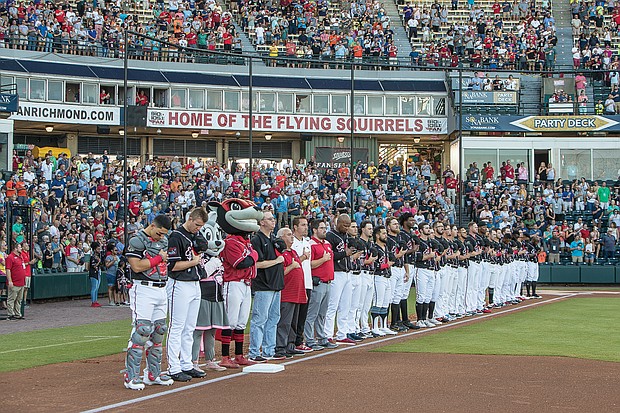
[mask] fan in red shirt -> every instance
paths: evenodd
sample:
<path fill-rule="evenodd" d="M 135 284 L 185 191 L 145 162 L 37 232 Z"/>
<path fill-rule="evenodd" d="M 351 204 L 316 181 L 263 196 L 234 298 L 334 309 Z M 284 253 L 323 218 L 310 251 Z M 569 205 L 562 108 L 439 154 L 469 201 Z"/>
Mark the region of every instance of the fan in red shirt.
<path fill-rule="evenodd" d="M 488 166 L 484 167 L 483 172 L 485 176 L 485 180 L 488 179 L 493 179 L 494 177 L 494 170 L 490 162 L 486 164 Z"/>
<path fill-rule="evenodd" d="M 284 257 L 284 288 L 281 292 L 280 317 L 277 328 L 276 345 L 275 354 L 285 354 L 298 355 L 304 353 L 295 349 L 296 331 L 291 327 L 298 324 L 299 306 L 307 302 L 302 262 L 310 258 L 304 255 L 300 257 L 295 251 L 291 249 L 294 239 L 292 231 L 288 228 L 281 228 L 277 235 L 284 242 L 285 249 L 276 253 Z"/>
<path fill-rule="evenodd" d="M 509 159 L 506 163 L 505 168 L 505 176 L 506 182 L 513 182 L 515 177 L 515 171 L 513 166 L 511 165 Z"/>
<path fill-rule="evenodd" d="M 24 260 L 22 254 L 22 245 L 18 242 L 14 243 L 13 251 L 7 256 L 5 264 L 6 268 L 7 287 L 8 293 L 7 303 L 8 319 L 20 319 L 24 317 L 21 314 L 21 308 L 23 296 L 23 292 L 26 281 L 26 276 L 28 275 L 27 264 Z"/>
<path fill-rule="evenodd" d="M 140 208 L 142 203 L 138 201 L 138 197 L 134 196 L 132 200 L 129 204 L 129 208 L 130 216 L 137 217 L 139 214 Z"/>

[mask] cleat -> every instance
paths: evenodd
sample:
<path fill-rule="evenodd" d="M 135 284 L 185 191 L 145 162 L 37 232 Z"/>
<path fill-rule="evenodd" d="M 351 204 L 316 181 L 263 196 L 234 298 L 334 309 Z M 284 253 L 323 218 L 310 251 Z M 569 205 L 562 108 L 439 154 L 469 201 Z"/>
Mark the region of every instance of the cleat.
<path fill-rule="evenodd" d="M 202 378 L 206 376 L 206 374 L 204 371 L 195 369 L 195 368 L 190 369 L 192 370 L 184 370 L 183 373 L 193 378 Z"/>
<path fill-rule="evenodd" d="M 428 320 L 421 320 L 425 323 L 426 327 L 435 327 L 436 325 L 430 321 Z"/>
<path fill-rule="evenodd" d="M 356 344 L 356 341 L 350 338 L 346 337 L 346 338 L 338 340 L 335 341 L 339 344 L 354 345 Z"/>
<path fill-rule="evenodd" d="M 143 383 L 147 385 L 156 385 L 169 386 L 173 384 L 174 380 L 169 376 L 161 373 L 158 377 L 154 377 L 149 371 L 145 369 L 143 377 Z"/>
<path fill-rule="evenodd" d="M 397 335 L 398 333 L 389 329 L 390 328 L 383 328 L 379 330 L 383 331 L 386 335 Z"/>
<path fill-rule="evenodd" d="M 383 337 L 387 334 L 385 333 L 379 329 L 374 329 L 373 328 L 372 333 L 375 337 Z"/>
<path fill-rule="evenodd" d="M 321 351 L 325 349 L 325 347 L 317 344 L 314 345 L 310 347 L 312 351 Z"/>
<path fill-rule="evenodd" d="M 415 325 L 417 329 L 426 328 L 428 327 L 424 321 L 425 320 L 418 320 Z"/>
<path fill-rule="evenodd" d="M 170 376 L 174 381 L 185 382 L 190 381 L 192 378 L 193 377 L 183 372 L 178 372 L 180 373 L 172 374 Z"/>
<path fill-rule="evenodd" d="M 124 385 L 127 389 L 136 390 L 142 390 L 146 387 L 145 386 L 141 379 L 137 378 L 139 379 L 128 380 L 130 381 L 126 380 L 124 381 Z"/>

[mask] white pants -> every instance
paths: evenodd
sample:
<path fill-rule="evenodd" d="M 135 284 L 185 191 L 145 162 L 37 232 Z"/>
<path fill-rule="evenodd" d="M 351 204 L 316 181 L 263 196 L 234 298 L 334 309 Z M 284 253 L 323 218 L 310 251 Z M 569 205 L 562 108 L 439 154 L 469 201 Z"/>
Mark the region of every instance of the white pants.
<path fill-rule="evenodd" d="M 193 367 L 192 348 L 193 344 L 193 334 L 195 329 L 200 306 L 201 294 L 200 286 L 198 281 L 180 281 L 169 279 L 167 285 L 167 292 L 169 312 L 169 325 L 168 330 L 167 353 L 170 374 L 175 374 L 185 370 L 191 370 Z"/>
<path fill-rule="evenodd" d="M 489 286 L 490 282 L 492 264 L 488 262 L 483 261 L 481 264 L 481 269 L 479 281 L 478 298 L 478 308 L 484 308 L 486 301 L 486 291 Z"/>
<path fill-rule="evenodd" d="M 455 312 L 458 314 L 463 314 L 466 312 L 465 299 L 468 268 L 464 267 L 458 267 L 457 272 L 456 289 L 455 293 L 454 306 Z"/>
<path fill-rule="evenodd" d="M 539 277 L 539 266 L 538 262 L 527 262 L 527 274 L 526 281 L 537 281 Z"/>
<path fill-rule="evenodd" d="M 505 302 L 503 286 L 505 277 L 507 272 L 507 264 L 502 264 L 498 265 L 497 274 L 495 281 L 494 299 L 494 303 L 500 304 Z"/>
<path fill-rule="evenodd" d="M 368 319 L 374 293 L 374 276 L 365 271 L 362 271 L 361 278 L 362 283 L 361 287 L 360 302 L 362 306 L 358 315 L 358 320 L 356 320 L 356 326 L 359 325 L 361 332 L 366 333 L 370 332 L 370 327 Z"/>
<path fill-rule="evenodd" d="M 416 268 L 416 303 L 430 303 L 435 285 L 435 280 L 436 278 L 435 271 L 430 269 Z"/>
<path fill-rule="evenodd" d="M 439 297 L 436 303 L 434 314 L 434 318 L 439 318 L 449 314 L 449 309 L 450 299 L 452 284 L 452 280 L 456 278 L 456 269 L 449 266 L 446 266 L 440 270 L 440 284 L 441 282 Z"/>
<path fill-rule="evenodd" d="M 403 282 L 403 287 L 401 293 L 400 300 L 407 300 L 409 296 L 415 275 L 415 269 L 413 265 L 409 265 L 409 274 L 407 282 Z M 406 270 L 405 273 L 406 275 Z"/>
<path fill-rule="evenodd" d="M 249 318 L 251 306 L 251 287 L 244 282 L 232 281 L 223 283 L 223 293 L 225 308 L 229 321 L 229 325 L 232 330 L 245 330 Z"/>
<path fill-rule="evenodd" d="M 382 276 L 374 276 L 374 291 L 372 303 L 371 311 L 376 313 L 380 313 L 379 309 L 383 309 L 387 310 L 390 302 L 391 292 L 391 288 L 390 284 L 389 279 Z"/>
<path fill-rule="evenodd" d="M 340 340 L 346 338 L 346 333 L 350 333 L 348 320 L 351 304 L 351 295 L 352 291 L 351 280 L 351 273 L 337 271 L 334 275 L 334 279 L 331 284 L 328 307 L 325 322 L 325 335 L 328 339 L 334 337 L 334 330 L 336 321 L 338 330 L 336 334 L 336 340 Z"/>
<path fill-rule="evenodd" d="M 351 333 L 360 332 L 359 322 L 362 305 L 361 297 L 362 291 L 362 274 L 351 274 L 351 300 L 350 309 L 348 317 L 349 325 L 349 330 Z"/>
<path fill-rule="evenodd" d="M 399 304 L 405 287 L 404 280 L 405 273 L 405 269 L 401 267 L 392 267 L 391 270 L 392 275 L 389 280 L 391 288 L 391 295 L 390 302 L 393 304 Z"/>
<path fill-rule="evenodd" d="M 165 320 L 168 307 L 166 289 L 162 287 L 163 288 L 142 285 L 139 280 L 135 280 L 129 292 L 130 306 L 133 321 L 140 320 L 149 320 L 153 322 L 159 320 Z"/>
<path fill-rule="evenodd" d="M 470 261 L 467 273 L 466 294 L 466 311 L 471 312 L 476 310 L 478 305 L 477 296 L 478 287 L 481 268 L 481 264 L 473 261 Z"/>

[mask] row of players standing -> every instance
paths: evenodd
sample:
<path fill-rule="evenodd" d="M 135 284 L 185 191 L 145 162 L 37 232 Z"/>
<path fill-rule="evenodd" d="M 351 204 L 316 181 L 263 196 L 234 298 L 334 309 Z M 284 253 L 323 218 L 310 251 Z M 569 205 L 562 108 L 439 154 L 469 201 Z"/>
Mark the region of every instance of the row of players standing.
<path fill-rule="evenodd" d="M 524 298 L 522 288 L 526 287 L 528 296 L 537 298 L 536 283 L 538 276 L 537 254 L 540 248 L 538 239 L 529 239 L 525 233 L 512 234 L 510 228 L 500 230 L 489 230 L 474 223 L 469 224 L 467 229 L 436 222 L 432 227 L 425 222 L 417 226 L 411 214 L 405 213 L 399 217 L 386 219 L 386 226 L 375 226 L 369 221 L 362 222 L 359 227 L 346 215 L 340 215 L 335 221 L 335 228 L 327 233 L 327 225 L 321 221 L 312 221 L 311 256 L 311 270 L 312 290 L 308 289 L 307 318 L 303 312 L 305 346 L 315 351 L 343 344 L 354 344 L 366 338 L 393 334 L 411 329 L 431 327 L 462 317 L 491 312 L 491 308 L 521 302 Z M 413 282 L 416 286 L 416 321 L 410 321 L 407 303 Z M 298 330 L 296 345 L 302 341 Z M 297 234 L 295 222 L 292 230 Z"/>
<path fill-rule="evenodd" d="M 293 229 L 283 228 L 273 237 L 274 219 L 270 212 L 265 212 L 260 221 L 260 230 L 252 237 L 247 234 L 229 235 L 225 244 L 234 247 L 213 260 L 214 266 L 223 267 L 221 298 L 228 328 L 221 329 L 223 361 L 219 364 L 234 367 L 336 347 L 340 344 L 354 344 L 364 339 L 408 330 L 435 326 L 463 316 L 489 312 L 491 308 L 519 302 L 523 283 L 536 298 L 538 240 L 525 238 L 525 234 L 511 234 L 510 229 L 485 231 L 472 222 L 467 230 L 442 223 L 416 225 L 410 213 L 386 220 L 386 227 L 373 225 L 368 221 L 361 222 L 359 229 L 346 214 L 337 216 L 334 230 L 328 232 L 325 221 L 317 220 L 310 223 L 312 238 L 307 237 L 308 223 L 302 216 L 293 220 Z M 130 241 L 127 256 L 134 275 L 130 298 L 134 323 L 127 352 L 125 387 L 140 390 L 145 383 L 170 385 L 175 380 L 184 381 L 205 375 L 192 364 L 195 358 L 194 333 L 201 294 L 198 268 L 205 260 L 194 252 L 192 239 L 209 217 L 204 209 L 195 209 L 182 226 L 172 232 L 168 244 L 165 236 L 171 228 L 169 221 L 162 215 Z M 244 330 L 249 317 L 252 289 L 254 294 L 248 359 L 243 354 Z M 410 322 L 407 301 L 414 279 L 416 287 L 416 323 Z M 162 342 L 168 328 L 168 375 L 161 373 Z M 141 380 L 140 367 L 142 351 L 146 351 L 147 367 Z M 236 341 L 234 358 L 230 356 L 228 348 L 231 341 Z M 170 322 L 165 325 L 167 309 Z M 391 310 L 391 323 L 386 322 Z"/>

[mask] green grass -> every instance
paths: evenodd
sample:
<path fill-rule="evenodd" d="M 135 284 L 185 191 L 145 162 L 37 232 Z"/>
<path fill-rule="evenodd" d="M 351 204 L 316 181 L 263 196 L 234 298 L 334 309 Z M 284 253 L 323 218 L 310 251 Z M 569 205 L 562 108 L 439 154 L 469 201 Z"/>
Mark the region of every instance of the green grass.
<path fill-rule="evenodd" d="M 118 321 L 106 322 L 73 327 L 66 327 L 2 335 L 0 341 L 2 345 L 0 349 L 0 372 L 14 371 L 37 366 L 86 359 L 120 353 L 126 347 L 131 327 L 131 321 L 127 319 Z"/>
<path fill-rule="evenodd" d="M 617 327 L 620 322 L 620 300 L 616 298 L 578 298 L 545 305 L 473 324 L 383 347 L 374 351 L 395 352 L 416 352 L 497 355 L 551 356 L 559 356 L 598 360 L 620 362 L 620 331 Z"/>

